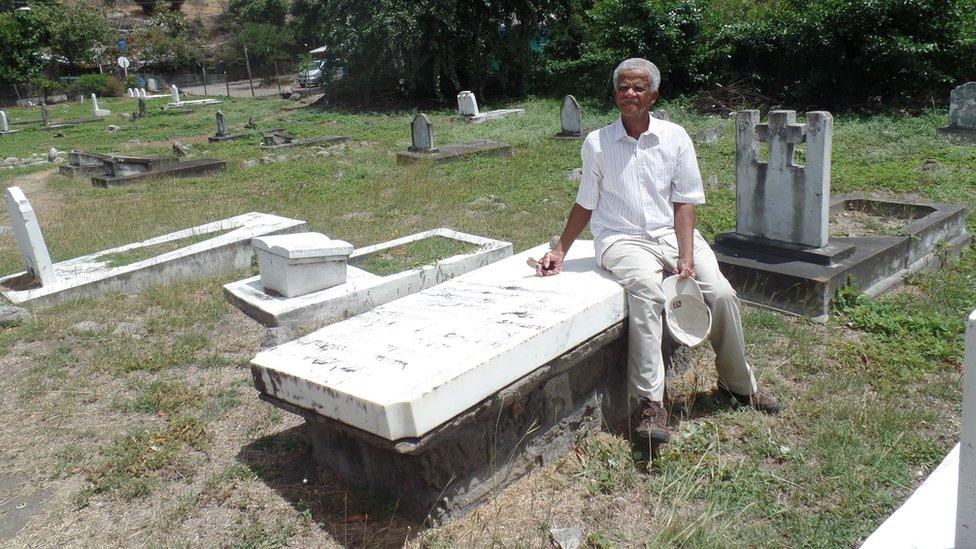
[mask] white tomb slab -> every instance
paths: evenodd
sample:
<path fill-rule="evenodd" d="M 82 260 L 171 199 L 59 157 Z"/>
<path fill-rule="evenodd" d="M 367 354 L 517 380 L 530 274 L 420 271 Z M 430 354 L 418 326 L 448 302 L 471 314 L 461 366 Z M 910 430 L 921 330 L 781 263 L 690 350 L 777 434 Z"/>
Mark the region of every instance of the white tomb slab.
<path fill-rule="evenodd" d="M 482 112 L 478 109 L 477 101 L 473 92 L 469 91 L 462 91 L 457 95 L 458 106 L 458 110 L 461 117 L 468 122 L 479 123 L 490 120 L 512 116 L 520 116 L 524 113 L 524 109 L 499 109 Z"/>
<path fill-rule="evenodd" d="M 0 278 L 0 293 L 14 304 L 25 303 L 44 305 L 74 299 L 94 296 L 112 291 L 135 292 L 150 285 L 224 274 L 250 265 L 252 256 L 251 239 L 260 236 L 305 231 L 307 226 L 306 222 L 270 214 L 253 212 L 237 216 L 65 261 L 52 264 L 55 281 L 37 288 L 20 289 L 12 283 L 23 278 L 24 272 Z M 128 264 L 112 267 L 110 263 L 115 254 L 137 252 L 139 249 L 211 233 L 215 233 L 212 238 Z"/>
<path fill-rule="evenodd" d="M 526 262 L 528 257 L 539 257 L 550 249 L 544 244 L 375 309 L 261 353 L 251 361 L 255 382 L 265 394 L 390 440 L 421 436 L 537 368 L 626 318 L 625 292 L 594 261 L 592 243 L 581 241 L 570 250 L 562 275 L 538 278 Z"/>
<path fill-rule="evenodd" d="M 298 329 L 330 323 L 351 317 L 391 301 L 417 292 L 512 255 L 512 243 L 459 232 L 443 227 L 356 249 L 349 255 L 349 262 L 360 261 L 389 249 L 432 237 L 442 237 L 478 245 L 478 250 L 445 258 L 432 264 L 385 276 L 376 275 L 348 264 L 346 283 L 293 298 L 268 294 L 264 291 L 260 275 L 224 285 L 225 298 L 249 316 L 269 327 L 284 327 Z"/>
<path fill-rule="evenodd" d="M 35 282 L 39 282 L 42 286 L 56 284 L 57 278 L 40 227 L 33 209 L 20 187 L 11 187 L 6 189 L 5 196 L 6 204 L 11 224 L 22 260 L 25 266 L 27 276 Z"/>
<path fill-rule="evenodd" d="M 176 85 L 171 85 L 171 102 L 164 105 L 164 109 L 181 108 L 190 106 L 218 104 L 222 102 L 214 99 L 202 99 L 198 100 L 182 101 L 179 94 L 179 91 Z M 149 96 L 149 98 L 156 97 L 161 97 L 159 96 Z"/>
<path fill-rule="evenodd" d="M 103 117 L 108 116 L 112 112 L 109 110 L 100 108 L 97 99 L 96 94 L 92 93 L 91 96 L 92 106 L 92 110 L 93 116 L 99 117 Z"/>

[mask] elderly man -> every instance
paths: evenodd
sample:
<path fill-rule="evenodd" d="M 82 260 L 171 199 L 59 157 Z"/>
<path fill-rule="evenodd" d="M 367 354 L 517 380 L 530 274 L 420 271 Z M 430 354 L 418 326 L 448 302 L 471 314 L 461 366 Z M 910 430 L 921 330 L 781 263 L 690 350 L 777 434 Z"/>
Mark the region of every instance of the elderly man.
<path fill-rule="evenodd" d="M 660 71 L 646 59 L 634 58 L 622 62 L 613 73 L 614 99 L 621 116 L 615 122 L 588 135 L 582 147 L 583 173 L 576 200 L 558 244 L 539 261 L 536 274 L 547 277 L 561 272 L 564 255 L 589 221 L 594 236 L 597 260 L 624 288 L 628 296 L 629 314 L 628 376 L 630 391 L 642 404 L 638 433 L 656 444 L 668 442 L 667 413 L 662 405 L 664 394 L 664 371 L 661 346 L 664 300 L 662 281 L 666 271 L 697 280 L 712 314 L 713 324 L 709 338 L 716 353 L 719 389 L 740 403 L 771 414 L 780 411 L 776 399 L 759 390 L 746 358 L 737 295 L 720 271 L 715 256 L 695 227 L 695 205 L 704 202 L 703 186 L 692 141 L 683 127 L 650 116 L 650 109 L 659 96 Z"/>

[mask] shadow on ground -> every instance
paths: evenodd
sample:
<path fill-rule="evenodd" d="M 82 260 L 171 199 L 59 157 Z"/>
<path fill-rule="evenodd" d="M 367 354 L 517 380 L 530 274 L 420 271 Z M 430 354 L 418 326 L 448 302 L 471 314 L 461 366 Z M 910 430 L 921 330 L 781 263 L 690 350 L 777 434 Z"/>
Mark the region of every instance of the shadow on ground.
<path fill-rule="evenodd" d="M 395 514 L 396 502 L 363 488 L 349 485 L 328 471 L 316 466 L 312 456 L 312 449 L 303 425 L 260 438 L 244 447 L 238 454 L 238 460 L 250 468 L 260 479 L 277 492 L 300 513 L 308 512 L 312 520 L 328 532 L 336 542 L 346 547 L 402 547 L 410 535 L 415 535 L 421 528 Z"/>

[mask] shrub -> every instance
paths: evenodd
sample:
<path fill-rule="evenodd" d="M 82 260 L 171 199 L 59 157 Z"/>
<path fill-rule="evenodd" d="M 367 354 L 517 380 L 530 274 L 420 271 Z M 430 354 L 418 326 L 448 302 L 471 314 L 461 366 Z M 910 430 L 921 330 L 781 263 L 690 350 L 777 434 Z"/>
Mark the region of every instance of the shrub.
<path fill-rule="evenodd" d="M 255 23 L 273 25 L 280 27 L 284 24 L 288 9 L 287 3 L 283 0 L 228 0 L 227 15 L 238 23 Z"/>
<path fill-rule="evenodd" d="M 81 94 L 86 96 L 92 93 L 94 93 L 100 97 L 114 97 L 121 96 L 123 92 L 123 83 L 113 76 L 105 74 L 85 74 L 78 77 L 67 87 L 67 91 L 70 96 Z"/>

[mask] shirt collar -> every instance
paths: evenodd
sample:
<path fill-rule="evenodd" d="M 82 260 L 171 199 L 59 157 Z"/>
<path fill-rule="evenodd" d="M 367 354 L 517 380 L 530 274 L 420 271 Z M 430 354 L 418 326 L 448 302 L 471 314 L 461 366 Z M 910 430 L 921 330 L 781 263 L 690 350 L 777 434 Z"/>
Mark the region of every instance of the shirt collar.
<path fill-rule="evenodd" d="M 612 125 L 613 136 L 615 140 L 620 140 L 628 137 L 628 135 L 622 121 L 622 118 L 619 117 Z M 654 134 L 656 137 L 660 137 L 660 121 L 649 113 L 649 123 L 648 128 L 642 135 Z"/>

